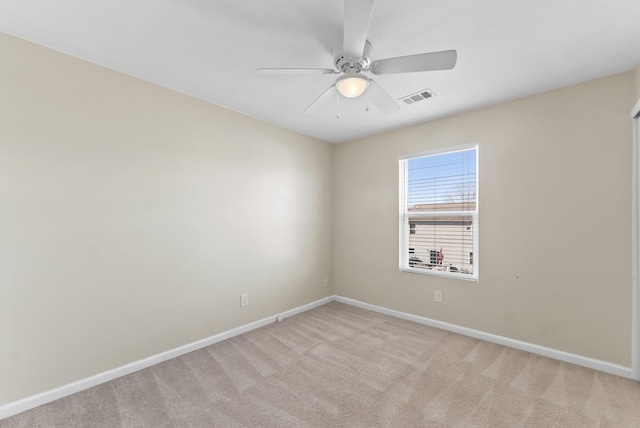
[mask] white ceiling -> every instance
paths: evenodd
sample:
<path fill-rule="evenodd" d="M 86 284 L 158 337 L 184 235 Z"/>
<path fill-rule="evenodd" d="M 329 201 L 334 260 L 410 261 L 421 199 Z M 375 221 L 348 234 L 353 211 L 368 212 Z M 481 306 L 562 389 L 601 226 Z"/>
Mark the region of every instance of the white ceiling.
<path fill-rule="evenodd" d="M 82 58 L 328 142 L 339 142 L 587 80 L 632 69 L 640 58 L 640 0 L 375 0 L 368 39 L 373 44 L 372 59 L 451 49 L 458 51 L 458 61 L 454 70 L 377 76 L 376 81 L 395 99 L 429 87 L 437 96 L 414 105 L 401 104 L 401 111 L 384 117 L 372 104 L 368 112 L 366 97 L 340 100 L 338 120 L 338 102 L 331 101 L 311 116 L 300 112 L 334 82 L 336 75 L 265 75 L 254 72 L 259 67 L 333 67 L 332 49 L 342 38 L 343 0 L 54 0 L 0 0 L 0 31 Z"/>

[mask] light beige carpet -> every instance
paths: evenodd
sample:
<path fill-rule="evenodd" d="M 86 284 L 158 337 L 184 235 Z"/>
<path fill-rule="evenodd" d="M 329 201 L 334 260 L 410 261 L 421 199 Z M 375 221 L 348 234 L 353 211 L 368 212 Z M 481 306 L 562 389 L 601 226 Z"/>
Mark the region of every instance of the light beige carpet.
<path fill-rule="evenodd" d="M 313 310 L 138 372 L 1 421 L 0 427 L 305 427 L 527 427 L 640 427 L 640 383 L 569 364 L 333 302 Z"/>

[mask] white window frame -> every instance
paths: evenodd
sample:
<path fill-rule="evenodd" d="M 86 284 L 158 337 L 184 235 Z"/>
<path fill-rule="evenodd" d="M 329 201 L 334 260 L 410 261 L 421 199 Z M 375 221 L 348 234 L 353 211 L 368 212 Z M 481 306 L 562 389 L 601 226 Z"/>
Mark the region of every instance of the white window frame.
<path fill-rule="evenodd" d="M 419 274 L 459 279 L 477 282 L 479 278 L 479 262 L 480 258 L 478 241 L 479 231 L 479 150 L 477 142 L 433 150 L 401 156 L 398 159 L 399 173 L 399 268 L 401 272 L 415 273 Z M 411 217 L 431 217 L 449 215 L 472 216 L 473 256 L 473 274 L 464 274 L 456 272 L 439 271 L 417 268 L 409 266 L 409 233 L 408 220 L 409 214 L 406 209 L 407 205 L 407 191 L 408 181 L 407 166 L 410 159 L 469 150 L 474 148 L 476 152 L 476 196 L 475 211 L 442 211 L 431 213 L 411 213 Z"/>
<path fill-rule="evenodd" d="M 631 115 L 633 130 L 633 177 L 632 204 L 633 208 L 632 237 L 633 242 L 632 249 L 632 369 L 631 378 L 640 381 L 640 277 L 640 172 L 639 174 L 640 163 L 640 99 L 638 101 L 631 111 Z"/>

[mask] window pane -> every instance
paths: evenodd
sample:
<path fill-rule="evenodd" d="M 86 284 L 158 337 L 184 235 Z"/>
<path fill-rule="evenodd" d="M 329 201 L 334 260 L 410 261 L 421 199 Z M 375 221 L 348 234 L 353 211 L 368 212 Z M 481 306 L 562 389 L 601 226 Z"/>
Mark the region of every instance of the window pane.
<path fill-rule="evenodd" d="M 435 217 L 415 219 L 410 218 L 409 222 L 415 225 L 415 233 L 409 234 L 408 247 L 412 250 L 408 252 L 409 267 L 469 274 L 473 274 L 473 263 L 472 259 L 473 247 L 473 215 L 467 216 L 457 216 Z"/>
<path fill-rule="evenodd" d="M 412 211 L 440 211 L 445 210 L 450 211 L 475 210 L 476 194 L 476 170 L 475 149 L 409 159 L 407 169 L 407 210 Z"/>
<path fill-rule="evenodd" d="M 477 147 L 473 147 L 426 155 L 405 158 L 400 161 L 400 263 L 401 269 L 419 270 L 425 273 L 452 274 L 458 278 L 461 274 L 472 279 L 477 279 L 478 266 L 477 219 Z"/>

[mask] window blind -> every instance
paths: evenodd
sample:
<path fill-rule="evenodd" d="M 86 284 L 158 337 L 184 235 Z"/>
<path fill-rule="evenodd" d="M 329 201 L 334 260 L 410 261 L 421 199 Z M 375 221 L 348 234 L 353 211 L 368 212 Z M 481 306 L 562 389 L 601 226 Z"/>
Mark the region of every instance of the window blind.
<path fill-rule="evenodd" d="M 477 164 L 477 145 L 434 153 L 413 155 L 400 160 L 400 268 L 404 270 L 473 279 L 477 279 L 478 252 L 477 247 L 478 211 Z"/>

